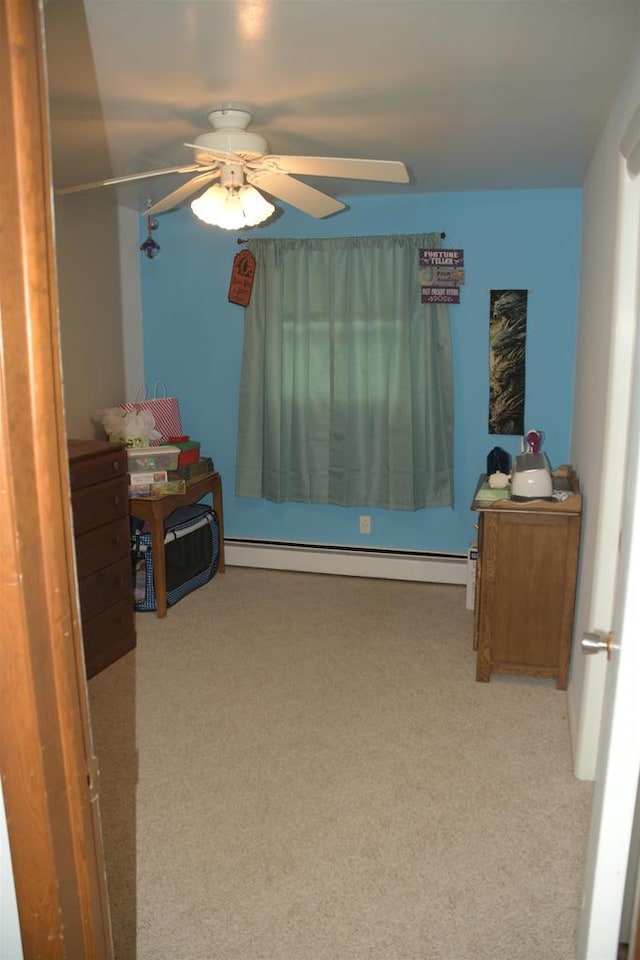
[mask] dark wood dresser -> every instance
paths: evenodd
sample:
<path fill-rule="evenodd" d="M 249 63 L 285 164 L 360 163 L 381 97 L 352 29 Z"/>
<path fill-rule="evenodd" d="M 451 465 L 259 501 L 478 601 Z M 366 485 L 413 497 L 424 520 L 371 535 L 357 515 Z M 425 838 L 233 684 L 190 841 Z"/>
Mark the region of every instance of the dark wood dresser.
<path fill-rule="evenodd" d="M 136 643 L 131 560 L 127 460 L 125 447 L 121 444 L 92 440 L 68 440 L 71 494 L 82 631 L 87 677 L 92 677 L 133 648 Z"/>

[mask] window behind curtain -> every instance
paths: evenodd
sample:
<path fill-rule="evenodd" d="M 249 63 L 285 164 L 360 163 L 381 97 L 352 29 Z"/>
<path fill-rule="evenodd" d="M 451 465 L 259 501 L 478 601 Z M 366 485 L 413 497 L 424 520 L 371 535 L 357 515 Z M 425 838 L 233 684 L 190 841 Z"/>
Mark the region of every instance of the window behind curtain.
<path fill-rule="evenodd" d="M 240 395 L 235 495 L 276 500 L 413 510 L 431 506 L 447 506 L 453 503 L 453 372 L 448 307 L 420 304 L 418 249 L 441 247 L 440 234 L 305 240 L 254 240 L 249 244 L 257 263 L 251 302 L 246 311 Z"/>

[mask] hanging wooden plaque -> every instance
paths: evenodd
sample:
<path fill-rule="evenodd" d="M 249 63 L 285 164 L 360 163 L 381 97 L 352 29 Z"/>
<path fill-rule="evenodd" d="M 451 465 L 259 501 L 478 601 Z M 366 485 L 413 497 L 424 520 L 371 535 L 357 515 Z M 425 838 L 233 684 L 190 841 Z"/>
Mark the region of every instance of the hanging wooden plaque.
<path fill-rule="evenodd" d="M 248 250 L 243 250 L 234 257 L 231 279 L 228 294 L 229 302 L 246 307 L 250 301 L 256 265 L 255 256 Z"/>

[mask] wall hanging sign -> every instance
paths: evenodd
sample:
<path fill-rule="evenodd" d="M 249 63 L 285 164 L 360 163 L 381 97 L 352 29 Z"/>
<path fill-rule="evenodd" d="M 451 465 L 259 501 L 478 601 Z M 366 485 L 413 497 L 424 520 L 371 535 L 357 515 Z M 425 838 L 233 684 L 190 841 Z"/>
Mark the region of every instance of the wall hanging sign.
<path fill-rule="evenodd" d="M 434 303 L 455 304 L 460 303 L 460 285 L 464 283 L 464 251 L 460 249 L 428 249 L 420 248 L 419 257 L 421 292 L 421 303 Z"/>
<path fill-rule="evenodd" d="M 228 296 L 229 302 L 246 307 L 250 302 L 256 266 L 256 261 L 254 256 L 250 251 L 245 249 L 237 254 L 234 258 Z"/>
<path fill-rule="evenodd" d="M 489 399 L 489 434 L 524 435 L 525 377 L 527 307 L 528 290 L 490 290 L 489 342 L 490 364 Z"/>
<path fill-rule="evenodd" d="M 436 285 L 421 285 L 421 302 L 435 304 L 439 303 L 450 304 L 456 304 L 460 303 L 460 292 L 459 287 L 448 287 Z"/>
<path fill-rule="evenodd" d="M 464 269 L 451 267 L 435 266 L 435 276 L 431 282 L 433 285 L 444 286 L 459 286 L 464 284 L 465 280 L 465 273 Z"/>
<path fill-rule="evenodd" d="M 419 251 L 419 262 L 420 266 L 437 266 L 460 267 L 464 266 L 464 251 L 460 249 L 427 249 L 421 248 Z"/>

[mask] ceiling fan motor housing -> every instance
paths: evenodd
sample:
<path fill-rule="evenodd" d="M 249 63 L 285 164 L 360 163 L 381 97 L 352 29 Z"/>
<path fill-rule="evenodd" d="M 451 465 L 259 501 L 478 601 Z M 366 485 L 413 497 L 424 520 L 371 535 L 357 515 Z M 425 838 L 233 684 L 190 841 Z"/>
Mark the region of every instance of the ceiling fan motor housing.
<path fill-rule="evenodd" d="M 245 130 L 251 121 L 251 114 L 245 110 L 229 108 L 222 108 L 211 111 L 208 115 L 208 119 L 214 128 L 214 132 L 203 134 L 194 139 L 194 143 L 205 151 L 210 150 L 218 152 L 232 153 L 247 159 L 253 159 L 266 155 L 269 151 L 269 145 L 265 138 L 259 135 Z M 211 158 L 205 152 L 196 154 L 196 162 L 206 162 Z"/>
<path fill-rule="evenodd" d="M 196 162 L 208 163 L 211 156 L 204 151 L 208 150 L 218 152 L 237 154 L 245 159 L 254 159 L 266 155 L 268 151 L 267 141 L 259 135 L 251 133 L 234 131 L 221 131 L 200 135 L 193 141 L 196 146 L 203 148 L 203 152 L 196 151 Z"/>

